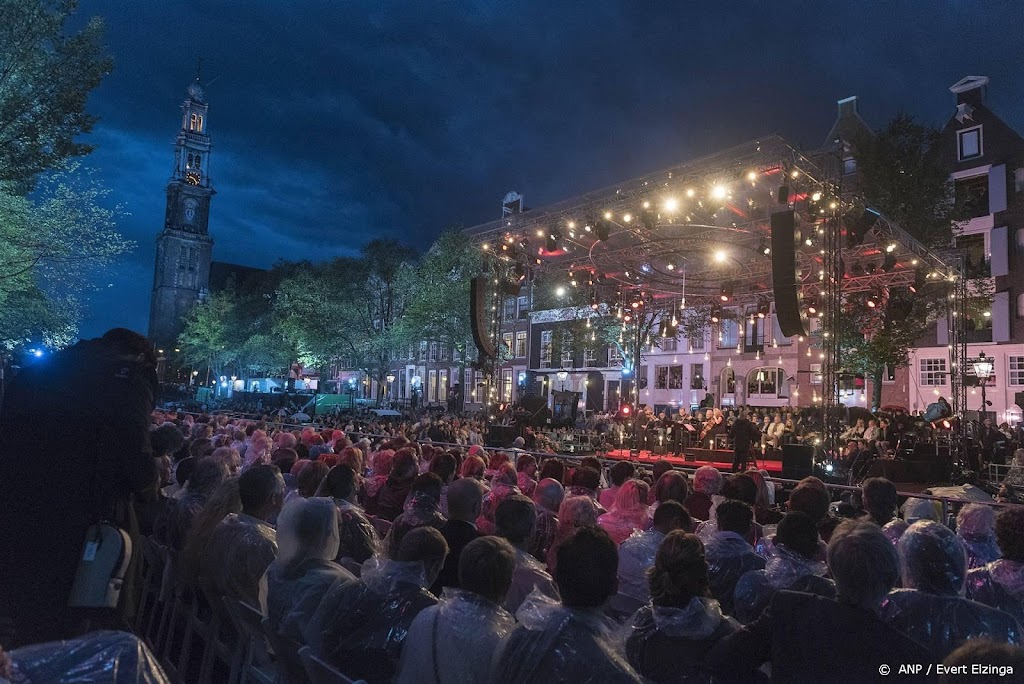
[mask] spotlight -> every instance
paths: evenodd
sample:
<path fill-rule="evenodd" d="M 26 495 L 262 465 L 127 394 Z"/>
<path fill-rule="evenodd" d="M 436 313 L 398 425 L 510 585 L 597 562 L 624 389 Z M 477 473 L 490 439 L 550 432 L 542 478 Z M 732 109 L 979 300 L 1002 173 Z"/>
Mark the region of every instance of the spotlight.
<path fill-rule="evenodd" d="M 695 193 L 695 189 L 689 187 L 686 191 L 686 197 L 691 198 L 695 197 L 696 191 Z"/>
<path fill-rule="evenodd" d="M 632 414 L 632 407 L 629 403 L 625 403 L 620 405 L 618 413 L 621 418 L 629 418 Z M 622 375 L 628 375 L 627 369 L 623 369 Z"/>
<path fill-rule="evenodd" d="M 747 175 L 747 180 L 751 182 L 755 182 L 757 179 L 757 173 L 754 171 L 750 171 Z"/>
<path fill-rule="evenodd" d="M 888 253 L 892 253 L 896 250 L 897 246 L 895 243 L 892 243 L 887 246 L 885 251 Z"/>
<path fill-rule="evenodd" d="M 623 221 L 626 223 L 630 223 L 632 220 L 632 215 L 629 213 L 625 213 L 623 216 Z"/>
<path fill-rule="evenodd" d="M 730 284 L 723 284 L 720 289 L 719 299 L 723 302 L 728 302 L 731 300 L 733 293 L 733 286 Z"/>
<path fill-rule="evenodd" d="M 559 287 L 555 289 L 555 293 L 557 297 L 561 297 L 565 296 L 567 290 L 563 287 Z"/>
<path fill-rule="evenodd" d="M 667 198 L 664 203 L 664 209 L 667 213 L 671 214 L 678 210 L 679 205 L 678 201 L 674 198 Z"/>
<path fill-rule="evenodd" d="M 887 273 L 893 270 L 897 264 L 897 260 L 895 255 L 891 253 L 887 252 L 884 257 L 881 267 L 883 271 Z"/>
<path fill-rule="evenodd" d="M 514 271 L 516 281 L 521 283 L 526 280 L 527 274 L 527 270 L 524 264 L 518 262 L 515 264 Z"/>
<path fill-rule="evenodd" d="M 807 298 L 806 303 L 806 308 L 809 316 L 816 316 L 819 312 L 819 306 L 817 298 L 812 296 Z"/>
<path fill-rule="evenodd" d="M 847 247 L 851 248 L 856 247 L 863 243 L 868 233 L 875 224 L 879 217 L 879 214 L 873 210 L 865 208 L 858 214 L 855 209 L 843 217 L 846 228 L 846 237 Z"/>
<path fill-rule="evenodd" d="M 723 263 L 727 258 L 726 254 L 723 250 L 719 250 L 714 253 L 714 258 L 715 262 L 719 263 Z"/>
<path fill-rule="evenodd" d="M 711 307 L 710 315 L 710 319 L 712 323 L 718 323 L 721 321 L 722 311 L 721 307 L 716 304 Z"/>
<path fill-rule="evenodd" d="M 606 211 L 603 215 L 604 220 L 611 220 L 612 218 L 612 214 L 610 211 Z"/>
<path fill-rule="evenodd" d="M 771 251 L 770 245 L 764 237 L 760 238 L 757 250 L 761 253 L 765 255 L 770 255 Z"/>
<path fill-rule="evenodd" d="M 559 248 L 559 241 L 562 237 L 561 232 L 554 228 L 548 235 L 546 239 L 546 251 L 551 252 L 556 252 Z"/>
<path fill-rule="evenodd" d="M 877 293 L 873 293 L 867 297 L 866 303 L 867 307 L 871 309 L 877 309 L 881 305 L 882 301 L 881 296 Z"/>
<path fill-rule="evenodd" d="M 711 194 L 712 198 L 717 200 L 721 200 L 725 199 L 728 193 L 727 188 L 723 185 L 715 185 L 712 189 Z"/>
<path fill-rule="evenodd" d="M 822 197 L 822 193 L 817 191 L 813 193 L 812 192 L 811 199 L 813 202 L 818 202 L 820 201 Z"/>
<path fill-rule="evenodd" d="M 769 303 L 766 301 L 762 301 L 758 303 L 757 314 L 758 319 L 765 319 L 769 313 L 770 309 Z"/>

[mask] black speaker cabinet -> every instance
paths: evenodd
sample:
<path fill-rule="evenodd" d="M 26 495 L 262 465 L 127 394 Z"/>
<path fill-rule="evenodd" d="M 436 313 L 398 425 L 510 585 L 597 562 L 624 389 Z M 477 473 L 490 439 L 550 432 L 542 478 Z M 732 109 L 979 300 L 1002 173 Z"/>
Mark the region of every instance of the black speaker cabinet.
<path fill-rule="evenodd" d="M 796 270 L 795 241 L 795 215 L 793 210 L 773 213 L 771 217 L 771 243 L 772 277 L 775 311 L 780 329 L 783 335 L 789 337 L 806 335 L 800 314 Z"/>
<path fill-rule="evenodd" d="M 782 479 L 800 480 L 813 474 L 813 461 L 814 449 L 810 446 L 799 444 L 782 444 Z"/>

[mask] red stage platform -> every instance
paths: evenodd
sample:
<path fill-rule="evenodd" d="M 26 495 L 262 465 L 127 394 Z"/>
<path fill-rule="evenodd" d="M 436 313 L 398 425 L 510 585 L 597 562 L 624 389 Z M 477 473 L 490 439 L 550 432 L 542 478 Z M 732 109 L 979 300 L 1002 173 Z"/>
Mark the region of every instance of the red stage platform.
<path fill-rule="evenodd" d="M 645 450 L 639 452 L 639 462 L 647 465 L 651 465 L 661 459 L 666 459 L 674 466 L 693 468 L 710 465 L 724 472 L 731 470 L 733 457 L 733 452 L 729 451 L 700 449 L 692 452 L 692 460 L 683 458 L 673 455 L 666 455 L 654 454 L 650 451 Z M 782 474 L 782 465 L 781 461 L 768 458 L 757 458 L 758 468 L 775 475 Z M 630 460 L 630 451 L 626 449 L 610 450 L 604 457 L 619 460 Z M 637 462 L 637 458 L 633 457 L 633 462 Z"/>

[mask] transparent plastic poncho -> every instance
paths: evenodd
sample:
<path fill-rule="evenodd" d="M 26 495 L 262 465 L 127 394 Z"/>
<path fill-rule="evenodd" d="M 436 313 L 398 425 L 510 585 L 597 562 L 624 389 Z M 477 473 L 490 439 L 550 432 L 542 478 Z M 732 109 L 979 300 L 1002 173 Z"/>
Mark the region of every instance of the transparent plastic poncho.
<path fill-rule="evenodd" d="M 741 577 L 747 572 L 764 569 L 766 561 L 754 553 L 752 546 L 736 533 L 728 532 L 714 534 L 705 545 L 705 556 L 708 566 L 708 573 L 712 595 L 718 600 L 723 611 L 730 615 L 733 611 L 733 597 L 736 586 Z"/>
<path fill-rule="evenodd" d="M 635 532 L 619 546 L 618 586 L 618 594 L 611 599 L 610 606 L 617 614 L 630 615 L 651 600 L 647 572 L 653 566 L 657 550 L 666 535 L 655 530 Z"/>
<path fill-rule="evenodd" d="M 764 569 L 746 573 L 737 582 L 733 597 L 733 615 L 744 624 L 751 622 L 758 617 L 778 590 L 784 589 L 802 591 L 832 598 L 836 597 L 834 583 L 825 578 L 827 567 L 825 563 L 804 557 L 783 545 L 773 545 Z"/>
<path fill-rule="evenodd" d="M 156 658 L 142 641 L 130 633 L 115 631 L 98 631 L 76 639 L 30 645 L 10 652 L 12 675 L 11 681 L 20 684 L 47 684 L 59 682 L 108 682 L 112 684 L 169 684 L 170 680 L 163 672 Z"/>
<path fill-rule="evenodd" d="M 508 683 L 570 681 L 581 683 L 638 682 L 643 681 L 627 662 L 615 634 L 615 624 L 598 609 L 576 609 L 567 607 L 536 591 L 528 597 L 516 614 L 519 624 L 503 645 L 491 674 L 491 683 Z"/>
<path fill-rule="evenodd" d="M 1005 611 L 1014 616 L 1024 627 L 1024 563 L 1005 559 L 1000 559 L 968 573 L 966 584 L 966 594 L 968 598 Z"/>

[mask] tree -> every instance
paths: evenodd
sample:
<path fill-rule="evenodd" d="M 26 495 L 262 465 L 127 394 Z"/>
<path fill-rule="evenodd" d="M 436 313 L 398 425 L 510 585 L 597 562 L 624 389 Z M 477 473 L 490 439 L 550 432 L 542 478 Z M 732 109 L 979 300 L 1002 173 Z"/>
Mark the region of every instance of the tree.
<path fill-rule="evenodd" d="M 91 130 L 96 119 L 84 111 L 88 96 L 112 67 L 112 60 L 103 53 L 103 20 L 93 17 L 77 32 L 67 33 L 67 25 L 77 6 L 76 0 L 0 0 L 0 180 L 13 184 L 16 194 L 23 194 L 33 187 L 40 174 L 60 166 L 69 159 L 87 154 L 93 147 L 75 140 L 78 136 Z"/>
<path fill-rule="evenodd" d="M 480 273 L 482 265 L 479 250 L 464 233 L 453 229 L 442 233 L 416 267 L 408 270 L 404 290 L 410 294 L 402 323 L 409 339 L 415 343 L 421 340 L 447 343 L 460 357 L 460 385 L 465 389 L 467 385 L 465 372 L 469 351 L 468 347 L 472 334 L 470 315 L 470 280 Z"/>
<path fill-rule="evenodd" d="M 948 248 L 954 244 L 954 224 L 962 214 L 948 170 L 942 162 L 939 145 L 941 136 L 940 130 L 916 121 L 909 115 L 899 114 L 881 131 L 874 135 L 864 135 L 854 141 L 853 149 L 857 164 L 857 185 L 867 203 L 923 244 L 933 249 Z M 908 291 L 890 292 L 890 300 L 883 313 L 866 306 L 866 296 L 857 294 L 846 297 L 841 323 L 840 338 L 845 371 L 863 374 L 873 381 L 873 406 L 877 408 L 881 400 L 881 380 L 883 367 L 906 366 L 910 348 L 916 345 L 929 321 L 944 313 L 949 288 L 936 282 L 912 294 Z"/>
<path fill-rule="evenodd" d="M 237 295 L 232 287 L 223 291 L 212 294 L 204 301 L 192 307 L 186 318 L 183 331 L 179 337 L 178 344 L 184 360 L 195 366 L 207 366 L 217 380 L 222 375 L 229 364 L 235 360 L 244 341 L 239 339 L 237 320 Z"/>

